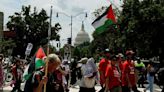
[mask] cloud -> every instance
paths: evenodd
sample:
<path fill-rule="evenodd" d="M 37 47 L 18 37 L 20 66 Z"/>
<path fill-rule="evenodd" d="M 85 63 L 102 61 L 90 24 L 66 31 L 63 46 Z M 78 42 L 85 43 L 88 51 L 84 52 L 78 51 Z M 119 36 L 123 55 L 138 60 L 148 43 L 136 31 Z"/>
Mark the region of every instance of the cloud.
<path fill-rule="evenodd" d="M 62 1 L 64 0 L 57 0 L 57 4 L 59 8 L 60 7 L 62 10 L 66 10 L 68 7 L 67 1 L 69 0 Z"/>
<path fill-rule="evenodd" d="M 72 8 L 71 10 L 74 12 L 79 12 L 80 11 L 82 12 L 86 9 L 82 8 Z"/>

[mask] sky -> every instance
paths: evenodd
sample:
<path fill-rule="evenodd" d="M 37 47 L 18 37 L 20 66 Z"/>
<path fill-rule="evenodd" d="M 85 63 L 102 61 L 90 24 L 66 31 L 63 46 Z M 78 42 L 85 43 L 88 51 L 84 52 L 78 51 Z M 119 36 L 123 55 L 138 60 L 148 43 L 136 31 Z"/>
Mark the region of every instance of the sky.
<path fill-rule="evenodd" d="M 77 17 L 73 17 L 72 33 L 73 39 L 73 43 L 78 32 L 80 31 L 82 22 L 83 20 L 84 22 L 85 31 L 89 34 L 90 39 L 93 40 L 92 34 L 94 30 L 94 29 L 91 24 L 94 20 L 95 18 L 93 14 L 94 10 L 102 7 L 103 6 L 108 6 L 112 3 L 111 2 L 117 7 L 120 7 L 121 3 L 120 0 L 1 0 L 0 7 L 0 11 L 4 13 L 4 26 L 6 26 L 7 21 L 9 21 L 8 17 L 14 14 L 14 12 L 19 12 L 21 11 L 22 5 L 29 6 L 27 5 L 31 5 L 32 9 L 31 7 L 32 10 L 35 6 L 39 12 L 42 8 L 46 10 L 49 17 L 50 13 L 50 7 L 53 6 L 52 21 L 52 26 L 56 23 L 60 23 L 62 28 L 59 33 L 61 38 L 60 38 L 62 46 L 67 43 L 67 38 L 71 36 L 71 28 L 70 24 L 71 22 L 71 18 L 69 16 L 73 16 L 78 15 Z M 87 18 L 86 18 L 84 13 L 77 15 L 82 12 L 83 12 L 87 12 L 88 16 Z M 56 42 L 54 41 L 50 43 L 53 45 L 56 46 Z M 59 16 L 57 19 L 56 15 L 58 11 L 59 12 Z M 64 14 L 68 15 L 67 17 Z"/>

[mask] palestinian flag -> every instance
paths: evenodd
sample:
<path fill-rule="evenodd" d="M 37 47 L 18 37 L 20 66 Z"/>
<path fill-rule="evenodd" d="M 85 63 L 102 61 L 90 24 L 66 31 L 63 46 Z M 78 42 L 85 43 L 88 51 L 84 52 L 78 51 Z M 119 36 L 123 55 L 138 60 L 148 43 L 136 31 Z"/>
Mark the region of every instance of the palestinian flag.
<path fill-rule="evenodd" d="M 43 48 L 41 46 L 36 53 L 35 56 L 34 60 L 32 60 L 32 61 L 26 68 L 23 75 L 24 80 L 28 80 L 32 75 L 35 70 L 40 68 L 45 65 L 44 58 L 46 57 L 46 53 L 45 55 Z M 35 63 L 34 64 L 34 62 L 35 62 Z"/>
<path fill-rule="evenodd" d="M 100 34 L 107 30 L 108 30 L 109 26 L 111 26 L 111 25 L 116 23 L 116 21 L 114 13 L 112 7 L 112 5 L 110 5 L 110 7 L 99 17 L 92 23 L 92 25 L 95 29 L 95 33 L 99 35 Z"/>
<path fill-rule="evenodd" d="M 44 60 L 46 56 L 46 54 L 44 52 L 43 48 L 41 46 L 36 53 L 35 57 L 36 55 L 35 64 L 35 69 L 39 69 L 41 67 L 45 65 L 45 61 Z"/>

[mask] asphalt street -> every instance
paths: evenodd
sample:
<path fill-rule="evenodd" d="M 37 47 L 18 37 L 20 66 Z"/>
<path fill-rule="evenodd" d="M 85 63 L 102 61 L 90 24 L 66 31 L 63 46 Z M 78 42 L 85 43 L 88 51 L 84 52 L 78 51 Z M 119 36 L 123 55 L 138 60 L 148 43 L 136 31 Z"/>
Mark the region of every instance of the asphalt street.
<path fill-rule="evenodd" d="M 9 84 L 4 87 L 2 92 L 11 92 L 12 88 Z M 79 92 L 79 86 L 74 86 L 76 87 L 70 87 L 70 92 Z M 154 92 L 161 92 L 161 90 L 158 86 L 154 84 Z M 95 86 L 96 92 L 97 92 L 102 88 L 98 85 Z M 138 88 L 138 90 L 141 90 L 139 91 L 143 92 L 144 88 Z M 21 87 L 23 91 L 24 85 L 24 83 L 23 82 Z M 149 92 L 151 91 L 147 91 L 145 92 Z M 147 86 L 147 84 L 144 85 Z M 0 92 L 1 92 L 1 91 L 0 90 Z"/>

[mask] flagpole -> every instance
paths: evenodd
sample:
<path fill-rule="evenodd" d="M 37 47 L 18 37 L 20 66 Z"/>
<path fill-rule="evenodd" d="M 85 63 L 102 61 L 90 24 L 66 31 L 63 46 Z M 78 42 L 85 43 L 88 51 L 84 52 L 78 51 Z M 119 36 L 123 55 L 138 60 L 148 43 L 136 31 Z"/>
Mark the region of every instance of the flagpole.
<path fill-rule="evenodd" d="M 52 13 L 52 7 L 51 5 L 50 14 L 50 20 L 48 32 L 48 41 L 47 52 L 47 56 L 49 55 L 49 47 L 50 43 L 51 31 L 51 27 Z M 48 58 L 46 60 L 45 74 L 46 77 L 48 73 L 48 62 L 50 61 L 47 60 Z M 44 85 L 44 92 L 46 92 L 46 82 Z"/>

